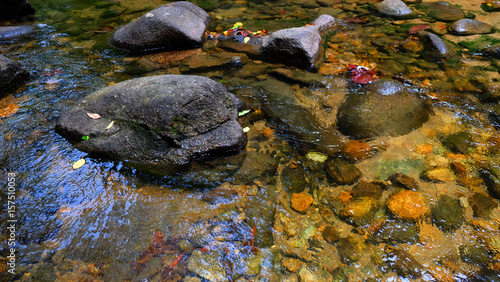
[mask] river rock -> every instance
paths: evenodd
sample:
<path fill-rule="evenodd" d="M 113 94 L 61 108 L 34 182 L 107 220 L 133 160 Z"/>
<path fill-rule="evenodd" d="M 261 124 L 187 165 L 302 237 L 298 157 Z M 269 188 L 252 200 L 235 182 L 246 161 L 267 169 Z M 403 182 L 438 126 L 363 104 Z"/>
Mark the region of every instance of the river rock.
<path fill-rule="evenodd" d="M 132 79 L 106 87 L 87 96 L 80 103 L 61 115 L 56 127 L 58 132 L 75 144 L 78 149 L 93 154 L 114 159 L 128 160 L 133 163 L 156 167 L 164 173 L 167 167 L 171 168 L 188 164 L 194 159 L 207 158 L 222 154 L 236 154 L 247 143 L 242 129 L 237 120 L 238 106 L 241 101 L 228 91 L 219 83 L 207 78 L 198 76 L 162 75 Z M 96 119 L 89 117 L 87 113 L 95 113 L 101 116 Z M 82 140 L 82 136 L 87 136 L 89 140 Z"/>
<path fill-rule="evenodd" d="M 35 10 L 30 3 L 26 0 L 10 0 L 8 1 L 4 1 L 0 2 L 0 20 L 5 20 L 19 18 L 24 16 L 35 15 Z"/>
<path fill-rule="evenodd" d="M 346 161 L 339 158 L 335 159 L 327 163 L 326 168 L 327 172 L 335 183 L 342 185 L 348 185 L 354 183 L 358 179 L 359 179 L 361 175 L 361 171 L 354 165 L 350 164 Z"/>
<path fill-rule="evenodd" d="M 219 258 L 214 252 L 202 252 L 198 250 L 192 254 L 188 260 L 187 265 L 187 269 L 192 272 L 209 281 L 227 281 L 226 271 Z"/>
<path fill-rule="evenodd" d="M 303 26 L 303 27 L 284 29 L 279 30 L 271 34 L 264 42 L 261 49 L 261 52 L 268 61 L 285 64 L 305 69 L 313 68 L 318 61 L 320 56 L 321 46 L 322 39 L 318 30 L 315 26 Z"/>
<path fill-rule="evenodd" d="M 247 55 L 242 53 L 238 53 L 222 52 L 223 53 L 205 54 L 201 54 L 193 56 L 186 58 L 181 62 L 180 71 L 184 73 L 197 72 L 208 71 L 218 69 L 240 67 L 247 63 L 248 59 Z"/>
<path fill-rule="evenodd" d="M 323 35 L 328 33 L 334 31 L 337 25 L 337 19 L 336 19 L 332 16 L 328 14 L 323 14 L 317 18 L 312 24 L 317 28 L 320 35 Z"/>
<path fill-rule="evenodd" d="M 500 59 L 500 44 L 497 44 L 490 46 L 484 49 L 482 52 L 486 54 L 495 58 Z"/>
<path fill-rule="evenodd" d="M 291 199 L 291 204 L 292 208 L 299 212 L 304 213 L 307 211 L 313 202 L 313 199 L 311 195 L 307 193 L 303 192 L 299 193 L 293 193 Z"/>
<path fill-rule="evenodd" d="M 390 245 L 386 245 L 384 251 L 387 257 L 387 260 L 392 270 L 396 272 L 399 276 L 408 277 L 412 279 L 416 279 L 421 277 L 424 268 L 412 255 L 401 249 L 398 249 Z"/>
<path fill-rule="evenodd" d="M 426 202 L 423 196 L 419 193 L 414 191 L 409 190 L 405 190 L 391 196 L 387 201 L 387 205 L 390 211 L 395 215 L 402 219 L 410 221 L 417 221 L 420 219 L 429 215 L 431 211 Z"/>
<path fill-rule="evenodd" d="M 463 11 L 456 6 L 444 1 L 440 1 L 438 2 L 425 2 L 420 4 L 420 6 L 428 16 L 435 19 L 439 21 L 443 21 L 448 22 L 454 21 L 465 18 Z"/>
<path fill-rule="evenodd" d="M 430 55 L 432 59 L 443 60 L 452 59 L 457 57 L 457 48 L 450 43 L 442 39 L 438 36 L 432 33 L 426 31 L 422 31 L 418 33 L 420 41 L 424 44 L 424 48 L 426 52 Z"/>
<path fill-rule="evenodd" d="M 431 216 L 434 224 L 439 227 L 445 231 L 453 231 L 457 229 L 465 222 L 465 218 L 464 211 L 458 199 L 453 199 L 446 195 L 442 195 L 439 199 L 437 205 L 432 208 L 431 212 Z"/>
<path fill-rule="evenodd" d="M 449 31 L 454 34 L 459 35 L 465 35 L 484 34 L 493 32 L 494 30 L 493 26 L 490 25 L 473 19 L 461 19 L 457 21 L 456 21 L 449 27 Z"/>
<path fill-rule="evenodd" d="M 180 1 L 161 6 L 145 14 L 138 19 L 131 22 L 122 27 L 115 32 L 110 39 L 110 43 L 116 47 L 132 52 L 137 52 L 158 49 L 187 49 L 201 46 L 206 28 L 210 20 L 210 16 L 202 9 L 190 2 Z"/>
<path fill-rule="evenodd" d="M 379 79 L 361 89 L 359 94 L 355 92 L 348 94 L 346 99 L 339 109 L 338 116 L 338 128 L 342 133 L 355 138 L 360 139 L 382 136 L 397 136 L 406 134 L 421 126 L 428 119 L 429 111 L 420 98 L 409 92 L 401 82 L 389 79 Z"/>
<path fill-rule="evenodd" d="M 386 16 L 396 18 L 408 18 L 416 16 L 416 12 L 415 14 L 403 1 L 399 0 L 385 0 L 383 1 L 375 4 L 375 7 L 379 13 Z"/>
<path fill-rule="evenodd" d="M 9 40 L 17 38 L 25 37 L 26 36 L 33 32 L 33 27 L 28 25 L 23 25 L 21 26 L 6 26 L 0 27 L 0 41 Z"/>
<path fill-rule="evenodd" d="M 473 216 L 485 219 L 489 219 L 491 214 L 492 210 L 497 208 L 498 207 L 498 203 L 492 198 L 477 192 L 476 192 L 468 198 L 468 202 L 469 204 L 472 208 L 473 212 Z"/>
<path fill-rule="evenodd" d="M 1 98 L 10 92 L 13 91 L 22 84 L 24 80 L 28 77 L 29 73 L 23 69 L 20 65 L 8 58 L 0 54 L 0 98 Z"/>
<path fill-rule="evenodd" d="M 489 0 L 491 1 L 486 1 L 482 2 L 481 7 L 484 11 L 491 12 L 496 11 L 500 11 L 500 1 L 496 0 Z"/>

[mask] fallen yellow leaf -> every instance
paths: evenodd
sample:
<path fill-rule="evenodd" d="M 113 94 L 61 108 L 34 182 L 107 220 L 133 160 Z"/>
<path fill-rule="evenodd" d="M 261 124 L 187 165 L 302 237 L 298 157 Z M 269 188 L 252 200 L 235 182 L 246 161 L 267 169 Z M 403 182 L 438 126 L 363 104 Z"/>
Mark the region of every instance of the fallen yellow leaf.
<path fill-rule="evenodd" d="M 73 169 L 76 169 L 74 170 L 81 168 L 85 163 L 85 159 L 81 159 L 77 161 L 73 164 Z"/>
<path fill-rule="evenodd" d="M 114 122 L 115 121 L 111 121 L 111 123 L 104 129 L 107 130 L 108 130 L 113 126 Z"/>

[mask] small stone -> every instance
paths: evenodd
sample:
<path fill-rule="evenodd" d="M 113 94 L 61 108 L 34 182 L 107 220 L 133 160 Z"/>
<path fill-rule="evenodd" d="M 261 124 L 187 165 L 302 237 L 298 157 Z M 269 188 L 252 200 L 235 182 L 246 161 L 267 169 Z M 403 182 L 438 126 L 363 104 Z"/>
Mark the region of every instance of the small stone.
<path fill-rule="evenodd" d="M 299 193 L 303 191 L 306 187 L 307 183 L 306 178 L 306 172 L 302 166 L 293 167 L 288 165 L 282 169 L 281 174 L 281 180 L 282 186 L 287 192 L 292 193 Z"/>
<path fill-rule="evenodd" d="M 424 175 L 425 178 L 431 181 L 448 183 L 453 181 L 457 179 L 456 178 L 454 174 L 451 170 L 447 168 L 442 167 L 440 168 L 436 168 L 425 172 Z"/>
<path fill-rule="evenodd" d="M 248 62 L 248 55 L 241 53 L 236 53 L 222 52 L 224 53 L 205 54 L 201 54 L 189 57 L 185 59 L 181 62 L 180 70 L 184 73 L 195 72 L 209 71 L 215 69 L 227 67 L 240 67 Z"/>
<path fill-rule="evenodd" d="M 411 221 L 416 221 L 430 214 L 430 209 L 427 205 L 424 198 L 421 194 L 414 191 L 406 190 L 407 191 L 402 191 L 390 197 L 387 201 L 387 205 L 390 211 L 395 215 L 403 219 Z"/>
<path fill-rule="evenodd" d="M 469 263 L 473 263 L 483 267 L 487 267 L 489 265 L 490 261 L 490 256 L 487 249 L 483 246 L 477 245 L 464 245 L 466 246 L 461 246 L 459 247 L 460 257 L 462 261 Z"/>
<path fill-rule="evenodd" d="M 387 260 L 390 265 L 392 270 L 393 270 L 401 276 L 408 277 L 414 279 L 421 277 L 424 268 L 419 262 L 415 260 L 415 258 L 404 250 L 398 249 L 387 244 L 384 250 L 387 256 Z"/>
<path fill-rule="evenodd" d="M 450 32 L 457 35 L 464 35 L 485 34 L 490 33 L 494 31 L 494 27 L 490 25 L 476 20 L 470 19 L 460 19 L 452 24 L 449 28 Z"/>
<path fill-rule="evenodd" d="M 301 260 L 293 258 L 288 257 L 284 257 L 282 261 L 283 265 L 288 271 L 292 272 L 296 272 L 305 264 Z"/>
<path fill-rule="evenodd" d="M 361 171 L 354 165 L 348 163 L 342 159 L 338 158 L 334 160 L 327 163 L 327 171 L 331 178 L 337 183 L 342 185 L 354 183 L 361 175 Z"/>
<path fill-rule="evenodd" d="M 325 227 L 325 228 L 323 231 L 323 239 L 328 242 L 333 244 L 333 243 L 342 239 L 341 235 L 334 226 L 329 225 Z"/>
<path fill-rule="evenodd" d="M 363 236 L 351 236 L 340 241 L 337 246 L 339 253 L 340 258 L 343 263 L 350 264 L 358 261 L 361 257 L 366 246 L 362 237 Z"/>
<path fill-rule="evenodd" d="M 352 220 L 352 222 L 358 226 L 363 226 L 370 223 L 375 214 L 377 204 L 376 200 L 370 197 L 359 197 L 352 200 L 346 205 L 342 211 L 341 215 L 348 218 Z"/>
<path fill-rule="evenodd" d="M 398 173 L 394 174 L 388 178 L 391 182 L 393 185 L 410 190 L 418 190 L 418 182 L 413 178 L 402 173 Z"/>
<path fill-rule="evenodd" d="M 307 158 L 314 161 L 319 162 L 321 163 L 326 161 L 328 158 L 328 156 L 322 153 L 316 152 L 310 152 L 306 154 L 306 158 Z"/>
<path fill-rule="evenodd" d="M 446 195 L 442 195 L 439 199 L 437 205 L 432 208 L 431 216 L 433 220 L 433 223 L 445 231 L 452 231 L 457 229 L 465 222 L 464 211 L 458 199 L 453 199 Z"/>
<path fill-rule="evenodd" d="M 494 0 L 489 0 L 491 1 L 486 1 L 482 2 L 481 7 L 484 11 L 490 12 L 495 11 L 500 11 L 500 1 Z"/>
<path fill-rule="evenodd" d="M 304 266 L 300 269 L 299 274 L 299 279 L 300 281 L 309 282 L 328 282 L 332 281 L 332 277 L 330 273 L 327 271 L 320 268 L 313 268 Z"/>
<path fill-rule="evenodd" d="M 291 202 L 292 208 L 299 212 L 306 212 L 309 208 L 313 202 L 313 200 L 312 196 L 307 193 L 303 192 L 299 193 L 293 193 L 292 195 Z"/>
<path fill-rule="evenodd" d="M 383 190 L 383 186 L 382 184 L 377 182 L 373 182 L 361 181 L 359 184 L 354 187 L 351 191 L 352 196 L 355 197 L 369 197 L 374 199 L 377 200 L 382 196 Z"/>
<path fill-rule="evenodd" d="M 420 31 L 418 34 L 420 42 L 424 45 L 425 52 L 426 50 L 432 58 L 440 60 L 452 59 L 457 57 L 458 52 L 457 48 L 450 43 L 442 39 L 438 35 L 425 31 Z"/>
<path fill-rule="evenodd" d="M 449 136 L 442 141 L 443 145 L 450 149 L 453 152 L 460 153 L 465 155 L 469 154 L 469 149 L 473 147 L 473 143 L 471 134 L 465 131 L 462 131 L 457 133 L 449 135 Z"/>
<path fill-rule="evenodd" d="M 374 232 L 374 237 L 388 243 L 392 243 L 396 242 L 412 244 L 418 242 L 419 236 L 419 229 L 417 225 L 412 222 L 390 221 L 386 221 L 379 229 Z"/>
<path fill-rule="evenodd" d="M 469 204 L 472 208 L 473 212 L 473 216 L 485 219 L 489 219 L 491 214 L 492 210 L 498 207 L 498 203 L 493 199 L 492 198 L 477 192 L 475 193 L 469 197 L 468 202 Z"/>
<path fill-rule="evenodd" d="M 345 148 L 344 150 L 344 154 L 351 160 L 356 161 L 365 159 L 371 157 L 375 153 L 375 149 L 370 146 L 366 142 L 357 140 L 352 140 L 347 143 Z"/>
<path fill-rule="evenodd" d="M 402 45 L 403 48 L 408 51 L 413 52 L 419 52 L 423 50 L 423 45 L 421 43 L 414 41 L 410 41 Z"/>
<path fill-rule="evenodd" d="M 209 281 L 226 281 L 227 279 L 226 273 L 225 269 L 219 261 L 213 252 L 202 252 L 198 250 L 192 254 L 188 260 L 187 269 L 192 272 Z"/>

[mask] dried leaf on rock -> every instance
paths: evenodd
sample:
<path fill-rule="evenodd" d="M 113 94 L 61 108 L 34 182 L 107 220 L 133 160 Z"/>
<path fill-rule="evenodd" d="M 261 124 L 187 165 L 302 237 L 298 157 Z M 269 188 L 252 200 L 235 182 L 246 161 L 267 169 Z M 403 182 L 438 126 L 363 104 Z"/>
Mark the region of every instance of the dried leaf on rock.
<path fill-rule="evenodd" d="M 417 34 L 419 31 L 431 28 L 427 25 L 423 24 L 424 25 L 419 25 L 411 26 L 413 27 L 409 28 L 408 33 L 411 34 Z"/>
<path fill-rule="evenodd" d="M 351 78 L 355 83 L 366 84 L 370 83 L 378 78 L 375 71 L 369 69 L 365 67 L 352 64 L 349 64 L 348 67 L 349 74 Z"/>
<path fill-rule="evenodd" d="M 112 122 L 105 128 L 105 130 L 109 130 L 114 124 L 114 121 L 110 121 Z"/>
<path fill-rule="evenodd" d="M 99 119 L 100 117 L 100 115 L 96 113 L 91 113 L 87 112 L 87 114 L 90 118 L 95 119 Z"/>

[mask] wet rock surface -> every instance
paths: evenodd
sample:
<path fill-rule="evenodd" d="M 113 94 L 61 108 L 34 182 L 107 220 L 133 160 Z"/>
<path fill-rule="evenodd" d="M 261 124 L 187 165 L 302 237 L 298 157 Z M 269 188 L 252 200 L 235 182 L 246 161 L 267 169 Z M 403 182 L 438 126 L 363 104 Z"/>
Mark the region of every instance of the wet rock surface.
<path fill-rule="evenodd" d="M 27 78 L 29 73 L 25 70 L 17 63 L 10 59 L 0 54 L 0 98 L 8 94 L 13 91 L 23 83 Z"/>
<path fill-rule="evenodd" d="M 272 62 L 284 63 L 288 65 L 295 66 L 300 68 L 309 69 L 315 66 L 320 56 L 321 46 L 322 40 L 317 28 L 313 26 L 309 26 L 305 27 L 301 27 L 279 30 L 271 34 L 264 42 L 262 46 L 261 52 L 266 59 Z"/>
<path fill-rule="evenodd" d="M 100 90 L 87 96 L 80 104 L 62 115 L 57 126 L 58 132 L 75 143 L 77 147 L 86 152 L 117 159 L 128 159 L 135 162 L 150 165 L 180 166 L 188 164 L 193 157 L 215 156 L 223 152 L 238 152 L 246 142 L 242 129 L 236 119 L 237 114 L 238 100 L 221 85 L 209 79 L 195 76 L 184 76 L 166 75 L 162 76 L 140 78 L 119 83 Z M 87 113 L 99 114 L 101 118 L 93 119 Z M 88 140 L 82 140 L 82 136 L 88 136 Z"/>
<path fill-rule="evenodd" d="M 493 32 L 493 26 L 476 20 L 470 19 L 460 19 L 452 24 L 449 28 L 450 32 L 457 35 L 465 35 L 484 34 Z"/>
<path fill-rule="evenodd" d="M 416 16 L 416 15 L 403 1 L 399 0 L 386 0 L 379 3 L 375 4 L 375 8 L 376 8 L 378 12 L 386 16 L 397 18 L 408 18 Z"/>
<path fill-rule="evenodd" d="M 380 79 L 375 81 L 361 90 L 362 94 L 350 94 L 339 109 L 338 120 L 338 126 L 340 131 L 345 134 L 357 138 L 368 138 L 380 136 L 396 136 L 406 134 L 417 128 L 428 119 L 429 112 L 425 107 L 422 101 L 416 96 L 408 91 L 403 84 L 394 80 L 384 79 Z"/>
<path fill-rule="evenodd" d="M 437 2 L 424 2 L 420 4 L 420 6 L 428 16 L 435 19 L 435 20 L 448 22 L 463 19 L 465 16 L 462 10 L 456 6 L 448 2 L 442 1 Z"/>
<path fill-rule="evenodd" d="M 110 41 L 113 46 L 133 52 L 147 51 L 153 49 L 175 49 L 192 48 L 200 46 L 204 39 L 204 33 L 207 25 L 210 20 L 209 16 L 204 10 L 189 2 L 184 1 L 167 4 L 147 13 L 138 19 L 122 27 L 114 33 Z"/>
<path fill-rule="evenodd" d="M 33 32 L 33 27 L 28 25 L 24 25 L 20 26 L 8 26 L 0 27 L 0 41 L 6 40 L 10 40 L 18 38 L 22 38 L 25 37 Z"/>

